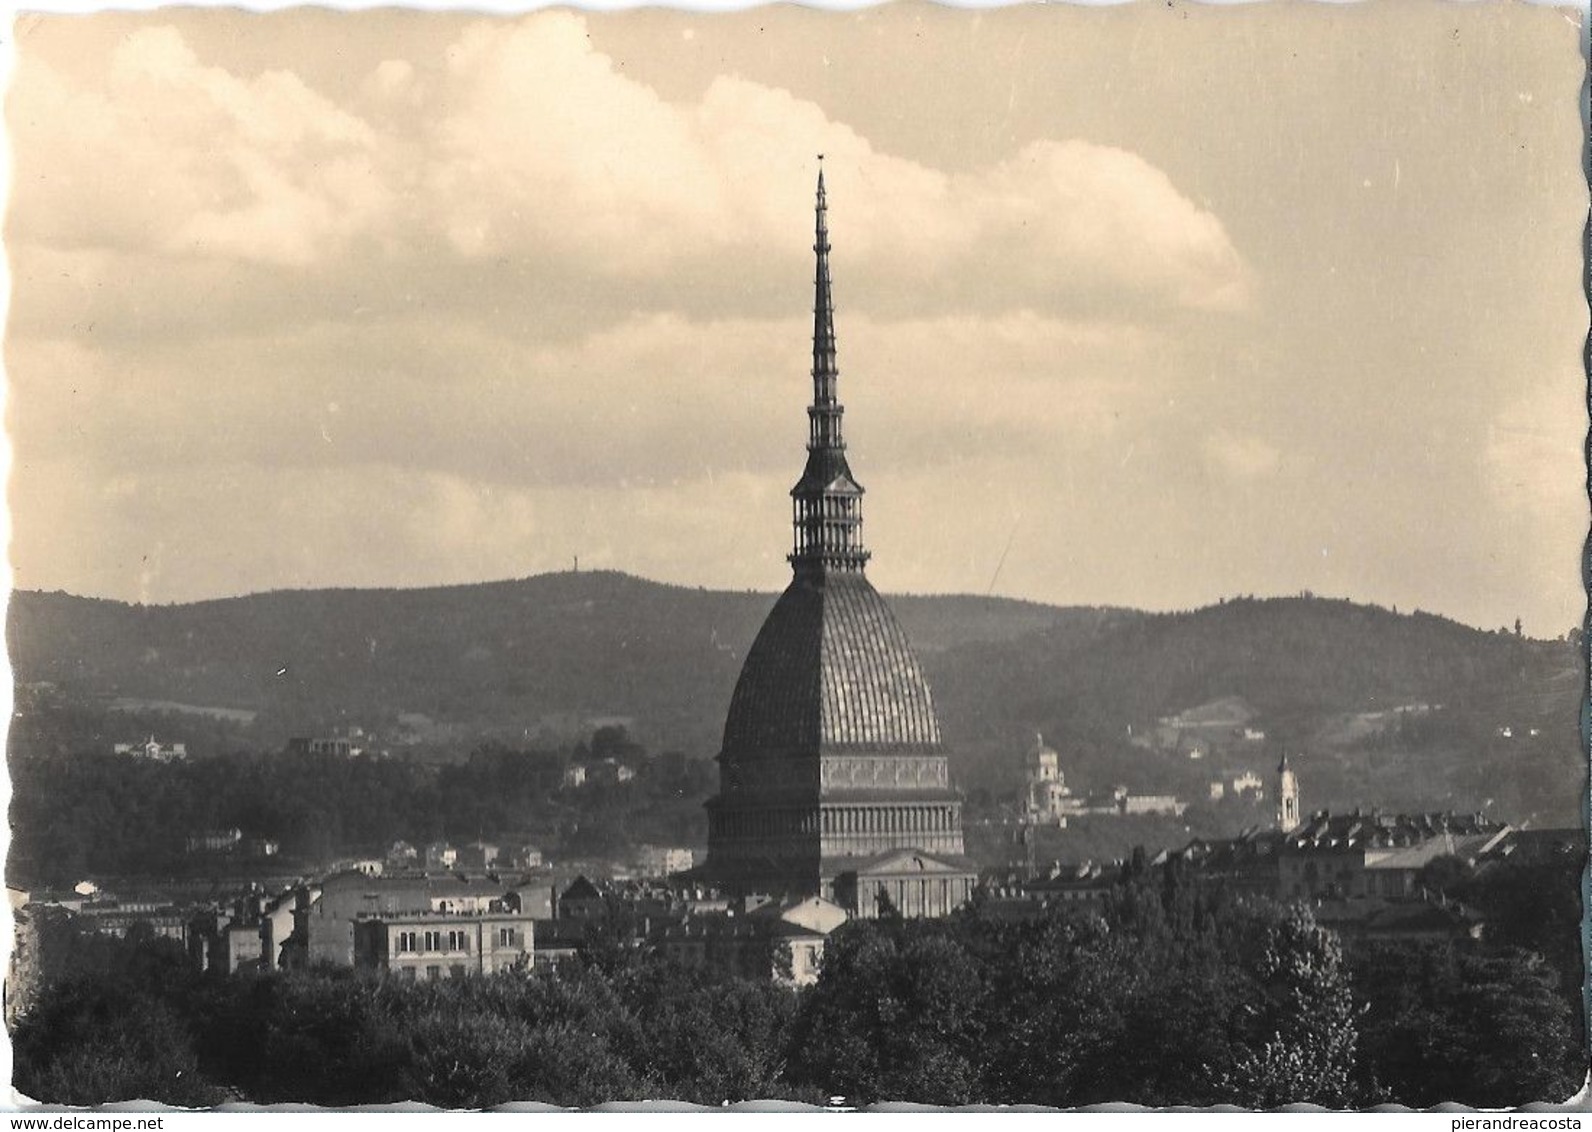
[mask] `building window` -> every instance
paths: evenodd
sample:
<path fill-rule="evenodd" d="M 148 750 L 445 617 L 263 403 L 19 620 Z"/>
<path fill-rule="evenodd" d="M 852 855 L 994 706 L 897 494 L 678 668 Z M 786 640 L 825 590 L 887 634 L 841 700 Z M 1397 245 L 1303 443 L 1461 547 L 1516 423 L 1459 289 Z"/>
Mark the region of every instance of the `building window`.
<path fill-rule="evenodd" d="M 440 978 L 441 974 L 441 969 L 440 965 L 429 965 L 426 967 L 427 979 L 434 981 Z"/>
<path fill-rule="evenodd" d="M 498 946 L 501 948 L 507 948 L 517 946 L 518 942 L 515 930 L 507 927 L 500 927 L 498 930 Z"/>
<path fill-rule="evenodd" d="M 448 951 L 468 951 L 468 934 L 464 931 L 450 931 L 448 933 Z"/>
<path fill-rule="evenodd" d="M 410 931 L 398 932 L 397 943 L 397 949 L 399 953 L 411 953 L 417 950 L 417 933 Z"/>
<path fill-rule="evenodd" d="M 438 931 L 429 930 L 424 933 L 424 950 L 429 951 L 438 951 L 442 949 L 442 933 Z"/>

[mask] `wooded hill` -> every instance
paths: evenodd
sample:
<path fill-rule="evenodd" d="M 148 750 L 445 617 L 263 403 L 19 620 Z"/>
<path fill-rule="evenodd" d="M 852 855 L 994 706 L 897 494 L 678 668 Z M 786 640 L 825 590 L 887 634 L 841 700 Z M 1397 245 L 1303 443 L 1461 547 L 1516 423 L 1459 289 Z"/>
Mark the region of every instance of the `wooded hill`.
<path fill-rule="evenodd" d="M 717 592 L 656 584 L 617 573 L 562 573 L 504 582 L 428 589 L 287 591 L 182 605 L 138 606 L 55 593 L 17 592 L 10 608 L 9 641 L 17 681 L 54 683 L 74 695 L 123 698 L 258 713 L 250 729 L 264 741 L 357 725 L 390 738 L 406 725 L 419 735 L 582 731 L 594 720 L 621 719 L 653 749 L 676 747 L 713 754 L 740 664 L 775 595 Z M 898 609 L 919 648 L 929 655 L 973 641 L 1005 639 L 1095 616 L 1021 602 L 954 597 L 900 599 Z"/>
<path fill-rule="evenodd" d="M 1306 807 L 1358 804 L 1473 809 L 1492 801 L 1510 818 L 1574 820 L 1585 775 L 1577 734 L 1582 661 L 1571 644 L 1477 630 L 1443 618 L 1311 597 L 1229 601 L 1197 611 L 1153 615 L 1128 610 L 1054 607 L 1002 599 L 955 596 L 891 598 L 926 667 L 964 788 L 999 795 L 1016 785 L 1021 753 L 1039 729 L 1061 753 L 1064 773 L 1079 791 L 1117 784 L 1200 799 L 1217 772 L 1269 769 L 1284 746 L 1300 757 Z M 269 750 L 289 736 L 360 726 L 381 743 L 466 750 L 483 739 L 522 743 L 575 736 L 603 721 L 622 721 L 650 749 L 712 755 L 741 661 L 776 595 L 670 587 L 615 573 L 564 573 L 496 583 L 424 589 L 290 591 L 174 606 L 139 606 L 54 593 L 18 592 L 9 607 L 9 643 L 18 682 L 49 682 L 74 699 L 149 701 L 258 713 L 237 731 L 238 745 Z M 1264 742 L 1220 742 L 1200 760 L 1150 739 L 1158 720 L 1223 697 L 1242 697 Z M 182 736 L 186 715 L 174 715 L 171 737 Z"/>

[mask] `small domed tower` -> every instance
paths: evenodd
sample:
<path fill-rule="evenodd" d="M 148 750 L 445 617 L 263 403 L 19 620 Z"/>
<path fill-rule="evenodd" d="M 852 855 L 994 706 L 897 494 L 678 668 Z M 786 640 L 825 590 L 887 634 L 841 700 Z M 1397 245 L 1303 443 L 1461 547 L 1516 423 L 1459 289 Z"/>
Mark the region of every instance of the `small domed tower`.
<path fill-rule="evenodd" d="M 1284 833 L 1290 832 L 1300 825 L 1299 790 L 1297 777 L 1290 766 L 1286 752 L 1283 753 L 1277 769 L 1277 826 Z"/>
<path fill-rule="evenodd" d="M 1063 800 L 1067 794 L 1064 778 L 1059 768 L 1059 757 L 1056 751 L 1045 744 L 1042 734 L 1036 733 L 1035 742 L 1025 756 L 1024 765 L 1026 785 L 1026 811 L 1030 820 L 1049 820 L 1059 818 L 1064 810 Z"/>
<path fill-rule="evenodd" d="M 1028 752 L 1025 762 L 1028 782 L 1033 783 L 1059 781 L 1061 777 L 1059 769 L 1059 755 L 1045 744 L 1042 734 L 1036 733 L 1035 742 Z"/>

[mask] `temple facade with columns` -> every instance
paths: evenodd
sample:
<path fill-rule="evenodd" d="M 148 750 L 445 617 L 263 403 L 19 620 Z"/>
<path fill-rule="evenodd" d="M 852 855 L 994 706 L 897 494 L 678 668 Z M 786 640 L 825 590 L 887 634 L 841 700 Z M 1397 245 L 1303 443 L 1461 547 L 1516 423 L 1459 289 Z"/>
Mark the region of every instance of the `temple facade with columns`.
<path fill-rule="evenodd" d="M 960 794 L 953 788 L 930 689 L 903 629 L 864 573 L 869 557 L 862 538 L 862 488 L 850 469 L 843 434 L 831 290 L 825 185 L 819 172 L 816 208 L 816 263 L 811 404 L 805 467 L 793 490 L 792 578 L 749 650 L 729 708 L 719 760 L 721 792 L 709 801 L 708 876 L 733 890 L 820 896 L 846 904 L 855 915 L 871 916 L 892 908 L 909 915 L 943 915 L 968 899 L 977 873 L 963 855 Z"/>

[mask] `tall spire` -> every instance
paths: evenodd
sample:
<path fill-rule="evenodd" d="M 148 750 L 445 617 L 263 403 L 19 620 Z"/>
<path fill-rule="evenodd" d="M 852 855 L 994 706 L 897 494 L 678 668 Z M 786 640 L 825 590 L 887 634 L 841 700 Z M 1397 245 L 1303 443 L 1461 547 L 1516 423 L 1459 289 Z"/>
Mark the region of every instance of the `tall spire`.
<path fill-rule="evenodd" d="M 839 408 L 836 398 L 836 382 L 838 371 L 828 257 L 830 246 L 828 240 L 826 194 L 823 171 L 820 163 L 816 194 L 816 217 L 814 250 L 816 261 L 813 350 L 814 409 L 833 409 L 834 444 L 841 445 Z"/>
<path fill-rule="evenodd" d="M 853 478 L 846 459 L 842 428 L 844 409 L 837 396 L 838 370 L 829 266 L 826 191 L 821 163 L 816 190 L 814 253 L 816 257 L 812 381 L 814 399 L 808 410 L 809 424 L 808 457 L 802 477 L 792 490 L 794 543 L 790 559 L 797 574 L 819 574 L 831 569 L 861 572 L 869 556 L 861 542 L 861 487 Z"/>

